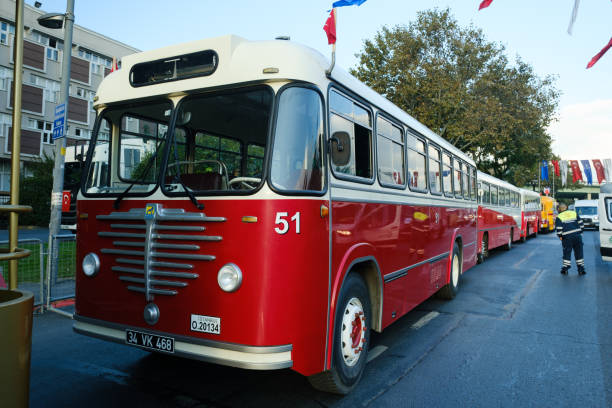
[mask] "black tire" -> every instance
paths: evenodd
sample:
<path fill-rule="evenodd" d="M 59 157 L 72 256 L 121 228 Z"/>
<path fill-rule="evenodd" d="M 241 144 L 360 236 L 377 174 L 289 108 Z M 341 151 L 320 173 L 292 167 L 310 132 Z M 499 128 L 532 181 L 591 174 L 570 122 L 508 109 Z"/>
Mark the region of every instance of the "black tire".
<path fill-rule="evenodd" d="M 348 394 L 358 383 L 366 366 L 370 335 L 371 318 L 370 301 L 368 291 L 363 279 L 357 273 L 350 273 L 346 279 L 339 294 L 336 313 L 332 354 L 332 366 L 331 370 L 316 374 L 308 377 L 309 381 L 314 388 L 323 391 L 343 395 Z M 347 321 L 351 321 L 353 329 L 347 332 Z M 363 315 L 357 316 L 359 308 L 363 311 Z M 342 340 L 343 338 L 352 340 L 352 344 Z"/>
<path fill-rule="evenodd" d="M 453 252 L 451 259 L 451 271 L 450 275 L 449 283 L 440 289 L 438 293 L 439 297 L 443 299 L 450 300 L 454 298 L 457 294 L 459 289 L 459 281 L 461 276 L 462 264 L 461 256 L 458 244 L 454 243 Z"/>
<path fill-rule="evenodd" d="M 477 254 L 477 262 L 480 263 L 484 262 L 485 259 L 489 256 L 488 241 L 488 234 L 484 232 L 483 237 L 481 243 L 481 249 L 480 253 Z"/>
<path fill-rule="evenodd" d="M 505 243 L 504 249 L 508 251 L 512 249 L 513 235 L 513 229 L 511 229 L 510 232 L 509 240 L 508 241 L 506 245 Z"/>

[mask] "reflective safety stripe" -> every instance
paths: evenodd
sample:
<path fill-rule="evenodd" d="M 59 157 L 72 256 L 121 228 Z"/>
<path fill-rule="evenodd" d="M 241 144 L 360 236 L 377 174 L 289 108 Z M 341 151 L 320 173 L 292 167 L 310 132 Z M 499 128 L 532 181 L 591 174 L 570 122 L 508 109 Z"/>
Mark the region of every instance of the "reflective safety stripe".
<path fill-rule="evenodd" d="M 569 210 L 563 212 L 558 215 L 558 218 L 563 222 L 573 221 L 577 219 L 577 213 L 573 211 Z"/>
<path fill-rule="evenodd" d="M 583 230 L 579 229 L 575 229 L 573 230 L 567 231 L 562 233 L 562 235 L 566 235 L 576 232 L 580 232 Z"/>

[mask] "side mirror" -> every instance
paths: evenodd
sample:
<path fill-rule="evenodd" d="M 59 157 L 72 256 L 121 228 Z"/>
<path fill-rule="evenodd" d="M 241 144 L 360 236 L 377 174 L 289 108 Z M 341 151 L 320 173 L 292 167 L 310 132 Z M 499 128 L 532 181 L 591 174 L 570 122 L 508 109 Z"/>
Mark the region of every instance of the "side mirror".
<path fill-rule="evenodd" d="M 329 138 L 332 161 L 335 165 L 344 166 L 348 164 L 350 160 L 351 153 L 351 149 L 350 136 L 347 132 L 343 131 L 339 131 L 334 133 L 330 139 Z"/>

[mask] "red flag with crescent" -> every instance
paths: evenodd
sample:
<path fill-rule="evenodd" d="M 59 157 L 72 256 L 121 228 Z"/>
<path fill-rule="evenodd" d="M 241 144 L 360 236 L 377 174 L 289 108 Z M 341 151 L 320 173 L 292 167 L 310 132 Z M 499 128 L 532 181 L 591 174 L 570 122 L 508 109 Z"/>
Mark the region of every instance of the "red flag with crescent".
<path fill-rule="evenodd" d="M 583 181 L 582 173 L 580 169 L 579 164 L 577 160 L 570 160 L 570 165 L 572 169 L 572 177 L 573 177 L 572 181 L 575 182 L 579 181 Z"/>
<path fill-rule="evenodd" d="M 493 0 L 484 0 L 480 3 L 479 10 L 483 9 L 487 7 L 491 4 Z"/>
<path fill-rule="evenodd" d="M 603 165 L 599 159 L 594 159 L 592 161 L 596 171 L 598 182 L 600 185 L 604 179 L 605 181 L 605 173 Z"/>
<path fill-rule="evenodd" d="M 328 44 L 335 44 L 336 42 L 336 28 L 335 9 L 332 9 L 328 18 L 323 28 L 325 32 L 327 35 L 328 40 Z"/>
<path fill-rule="evenodd" d="M 554 168 L 554 173 L 556 177 L 559 177 L 560 175 L 559 161 L 557 160 L 551 160 L 552 163 Z"/>

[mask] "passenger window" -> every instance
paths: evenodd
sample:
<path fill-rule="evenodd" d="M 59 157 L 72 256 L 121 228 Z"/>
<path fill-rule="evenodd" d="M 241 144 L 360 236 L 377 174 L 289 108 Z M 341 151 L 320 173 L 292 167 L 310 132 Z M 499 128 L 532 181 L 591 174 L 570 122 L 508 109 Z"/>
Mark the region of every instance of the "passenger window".
<path fill-rule="evenodd" d="M 471 179 L 471 185 L 472 187 L 470 191 L 471 193 L 471 198 L 474 202 L 475 201 L 477 200 L 476 193 L 477 192 L 476 187 L 476 169 L 473 167 L 472 166 L 470 171 Z"/>
<path fill-rule="evenodd" d="M 448 154 L 444 153 L 443 156 L 443 186 L 445 195 L 451 197 L 453 196 L 452 171 L 452 162 L 451 158 Z"/>
<path fill-rule="evenodd" d="M 430 191 L 435 194 L 439 194 L 442 192 L 441 167 L 441 154 L 439 149 L 435 147 L 430 145 L 429 148 L 429 175 Z"/>
<path fill-rule="evenodd" d="M 425 144 L 422 140 L 418 139 L 412 135 L 407 135 L 406 142 L 407 140 L 408 154 L 408 177 L 410 189 L 423 191 L 427 189 L 427 181 L 425 172 L 426 166 Z"/>
<path fill-rule="evenodd" d="M 470 189 L 470 184 L 468 180 L 468 168 L 467 164 L 463 164 L 462 169 L 463 192 L 464 193 L 463 195 L 466 200 L 470 200 L 470 194 L 469 187 Z"/>
<path fill-rule="evenodd" d="M 487 183 L 483 183 L 484 185 L 483 191 L 484 189 L 483 196 L 483 203 L 486 204 L 490 204 L 491 202 L 491 188 L 489 184 Z"/>
<path fill-rule="evenodd" d="M 330 126 L 332 137 L 331 141 L 332 151 L 332 168 L 336 176 L 344 175 L 369 179 L 373 178 L 372 136 L 371 113 L 348 98 L 332 90 L 329 97 L 330 115 Z M 343 155 L 341 152 L 348 149 Z"/>
<path fill-rule="evenodd" d="M 461 168 L 461 163 L 456 157 L 454 160 L 454 170 L 455 176 L 454 181 L 454 193 L 456 197 L 461 197 L 462 195 L 462 188 L 461 181 L 462 183 Z"/>
<path fill-rule="evenodd" d="M 404 144 L 403 133 L 401 129 L 382 117 L 378 117 L 376 123 L 378 163 L 378 174 L 379 180 L 382 185 L 403 186 L 405 183 Z"/>
<path fill-rule="evenodd" d="M 498 187 L 496 186 L 491 186 L 491 204 L 493 205 L 497 205 L 498 203 Z"/>

